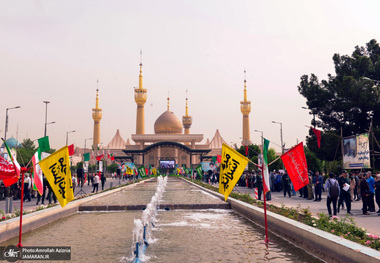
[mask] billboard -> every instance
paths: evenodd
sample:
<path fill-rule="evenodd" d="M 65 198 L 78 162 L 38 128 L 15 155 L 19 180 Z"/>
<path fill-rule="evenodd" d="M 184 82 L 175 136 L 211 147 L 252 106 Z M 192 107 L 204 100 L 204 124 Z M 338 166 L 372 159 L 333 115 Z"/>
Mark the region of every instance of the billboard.
<path fill-rule="evenodd" d="M 369 137 L 368 132 L 364 134 L 356 135 L 357 136 L 344 137 L 342 140 L 343 165 L 343 169 L 355 169 L 370 168 L 370 160 L 369 141 Z"/>

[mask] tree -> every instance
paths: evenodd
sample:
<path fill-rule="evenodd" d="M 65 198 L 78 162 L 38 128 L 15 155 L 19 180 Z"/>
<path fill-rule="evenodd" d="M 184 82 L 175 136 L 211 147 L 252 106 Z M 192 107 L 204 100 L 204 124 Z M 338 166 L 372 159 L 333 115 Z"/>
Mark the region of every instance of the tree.
<path fill-rule="evenodd" d="M 248 154 L 247 158 L 249 158 L 252 162 L 257 163 L 258 155 L 259 154 L 261 153 L 259 146 L 252 144 L 250 145 L 248 145 Z M 246 156 L 246 146 L 243 145 L 239 148 L 235 150 L 244 156 Z M 248 171 L 256 170 L 254 164 L 253 164 L 249 162 L 248 165 Z"/>
<path fill-rule="evenodd" d="M 303 75 L 298 89 L 299 93 L 307 99 L 306 103 L 310 111 L 317 119 L 312 121 L 312 125 L 321 128 L 326 133 L 322 135 L 322 145 L 330 141 L 330 145 L 321 146 L 321 150 L 315 149 L 315 136 L 311 133 L 307 139 L 307 147 L 318 155 L 320 159 L 333 161 L 331 154 L 336 152 L 336 141 L 340 136 L 341 132 L 344 137 L 364 133 L 368 131 L 372 121 L 374 130 L 378 130 L 380 121 L 380 86 L 374 86 L 380 79 L 380 46 L 374 38 L 363 47 L 356 46 L 351 56 L 345 55 L 334 54 L 333 58 L 333 62 L 335 66 L 335 76 L 328 74 L 328 79 L 320 82 L 315 74 Z M 339 146 L 337 156 L 341 157 L 341 150 Z"/>
<path fill-rule="evenodd" d="M 269 171 L 273 171 L 274 170 L 278 171 L 278 170 L 282 169 L 283 166 L 281 158 L 279 158 L 279 159 L 268 167 Z M 269 148 L 271 149 L 268 149 L 267 157 L 268 163 L 269 164 L 277 158 L 275 150 L 273 148 Z"/>
<path fill-rule="evenodd" d="M 309 76 L 303 74 L 298 90 L 302 96 L 306 97 L 308 107 L 313 115 L 319 118 L 315 121 L 316 126 L 328 131 L 335 131 L 338 135 L 342 127 L 343 136 L 348 136 L 362 133 L 369 129 L 371 118 L 373 118 L 373 122 L 377 128 L 380 120 L 380 86 L 374 87 L 375 82 L 372 80 L 380 80 L 380 47 L 376 40 L 372 40 L 363 47 L 356 46 L 354 51 L 351 56 L 345 55 L 334 54 L 333 59 L 336 76 L 328 75 L 328 79 L 319 82 L 317 77 L 313 74 Z"/>
<path fill-rule="evenodd" d="M 18 154 L 17 155 L 17 160 L 20 165 L 23 166 L 27 165 L 27 163 L 31 160 L 37 149 L 32 140 L 30 139 L 24 139 L 22 143 L 21 144 L 20 148 L 17 149 Z"/>
<path fill-rule="evenodd" d="M 316 154 L 311 151 L 306 147 L 304 147 L 305 156 L 306 158 L 307 166 L 309 170 L 322 172 L 322 168 L 321 161 L 317 158 Z"/>
<path fill-rule="evenodd" d="M 118 164 L 114 163 L 110 164 L 112 165 L 107 166 L 107 171 L 111 173 L 116 173 L 116 172 L 118 168 Z"/>

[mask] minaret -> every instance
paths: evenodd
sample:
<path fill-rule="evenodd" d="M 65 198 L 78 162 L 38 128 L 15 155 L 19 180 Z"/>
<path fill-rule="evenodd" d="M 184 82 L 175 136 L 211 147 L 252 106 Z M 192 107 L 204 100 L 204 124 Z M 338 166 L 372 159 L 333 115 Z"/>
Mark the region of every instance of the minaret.
<path fill-rule="evenodd" d="M 139 87 L 135 89 L 135 101 L 137 105 L 136 127 L 136 134 L 145 134 L 145 123 L 144 106 L 145 102 L 146 104 L 147 96 L 147 90 L 143 88 L 142 64 L 142 51 L 140 51 L 140 68 L 139 83 Z"/>
<path fill-rule="evenodd" d="M 250 139 L 250 133 L 249 118 L 249 114 L 251 110 L 251 102 L 247 100 L 246 80 L 246 72 L 244 69 L 244 101 L 241 101 L 240 103 L 241 107 L 241 111 L 243 115 L 243 129 L 242 144 L 244 145 L 248 145 L 252 144 L 251 140 Z"/>
<path fill-rule="evenodd" d="M 92 109 L 92 116 L 94 120 L 94 124 L 93 139 L 93 145 L 96 146 L 100 144 L 100 121 L 102 117 L 102 110 L 99 106 L 98 88 L 97 87 L 96 94 L 96 104 L 95 108 Z"/>
<path fill-rule="evenodd" d="M 192 122 L 192 118 L 189 114 L 188 116 L 188 106 L 187 89 L 186 91 L 186 103 L 185 114 L 182 119 L 184 130 L 184 134 L 190 134 L 190 129 Z M 185 143 L 185 145 L 189 145 L 191 143 L 187 142 L 189 143 Z"/>

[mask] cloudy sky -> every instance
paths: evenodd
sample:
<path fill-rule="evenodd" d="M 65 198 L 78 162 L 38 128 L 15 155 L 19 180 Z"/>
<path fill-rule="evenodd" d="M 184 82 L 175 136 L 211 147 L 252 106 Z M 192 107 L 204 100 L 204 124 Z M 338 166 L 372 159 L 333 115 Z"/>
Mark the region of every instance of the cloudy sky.
<path fill-rule="evenodd" d="M 380 1 L 329 1 L 279 0 L 189 1 L 167 0 L 156 1 L 58 0 L 1 1 L 0 3 L 0 88 L 1 92 L 0 123 L 0 135 L 4 136 L 6 108 L 21 105 L 20 109 L 9 110 L 9 123 L 8 138 L 12 136 L 21 141 L 25 138 L 37 139 L 43 136 L 45 119 L 45 101 L 51 101 L 48 105 L 48 122 L 56 121 L 47 128 L 52 147 L 57 149 L 65 145 L 67 131 L 76 130 L 69 134 L 69 142 L 83 148 L 85 139 L 93 137 L 92 109 L 95 105 L 97 78 L 103 117 L 101 121 L 101 142 L 106 146 L 119 128 L 125 141 L 135 133 L 136 111 L 133 88 L 138 86 L 140 49 L 143 50 L 143 65 L 144 86 L 148 91 L 148 99 L 145 107 L 146 133 L 154 133 L 154 122 L 166 109 L 166 99 L 169 93 L 171 110 L 180 118 L 185 114 L 186 89 L 189 97 L 189 113 L 193 118 L 191 133 L 204 134 L 203 144 L 207 138 L 211 140 L 217 128 L 227 143 L 240 143 L 242 134 L 242 115 L 240 111 L 240 102 L 243 98 L 244 69 L 246 69 L 248 97 L 252 104 L 250 117 L 251 141 L 260 145 L 260 134 L 253 130 L 261 130 L 274 148 L 279 152 L 280 136 L 280 125 L 271 122 L 282 122 L 284 142 L 288 148 L 305 139 L 312 116 L 300 107 L 306 106 L 305 100 L 298 92 L 297 87 L 303 74 L 315 73 L 320 79 L 325 79 L 328 73 L 334 73 L 332 59 L 333 53 L 351 54 L 356 45 L 363 46 L 372 39 L 379 39 Z"/>

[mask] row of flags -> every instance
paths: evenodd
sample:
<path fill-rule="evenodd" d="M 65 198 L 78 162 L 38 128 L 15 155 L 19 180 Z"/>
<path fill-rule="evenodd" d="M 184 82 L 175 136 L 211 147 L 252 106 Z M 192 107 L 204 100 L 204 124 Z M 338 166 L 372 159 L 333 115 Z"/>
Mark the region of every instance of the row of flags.
<path fill-rule="evenodd" d="M 230 147 L 226 144 L 223 144 L 222 149 L 221 163 L 219 185 L 219 192 L 225 196 L 225 201 L 227 201 L 228 197 L 234 188 L 241 176 L 250 160 L 249 159 Z M 304 154 L 303 141 L 289 150 L 280 157 L 284 164 L 286 170 L 293 184 L 295 192 L 309 183 L 309 179 L 305 153 Z M 267 157 L 269 145 L 270 141 L 264 138 L 263 157 L 263 162 L 262 166 L 257 165 L 263 170 L 263 181 L 264 195 L 270 190 L 269 173 L 269 165 Z M 197 173 L 201 175 L 201 169 L 199 173 L 197 166 Z"/>

